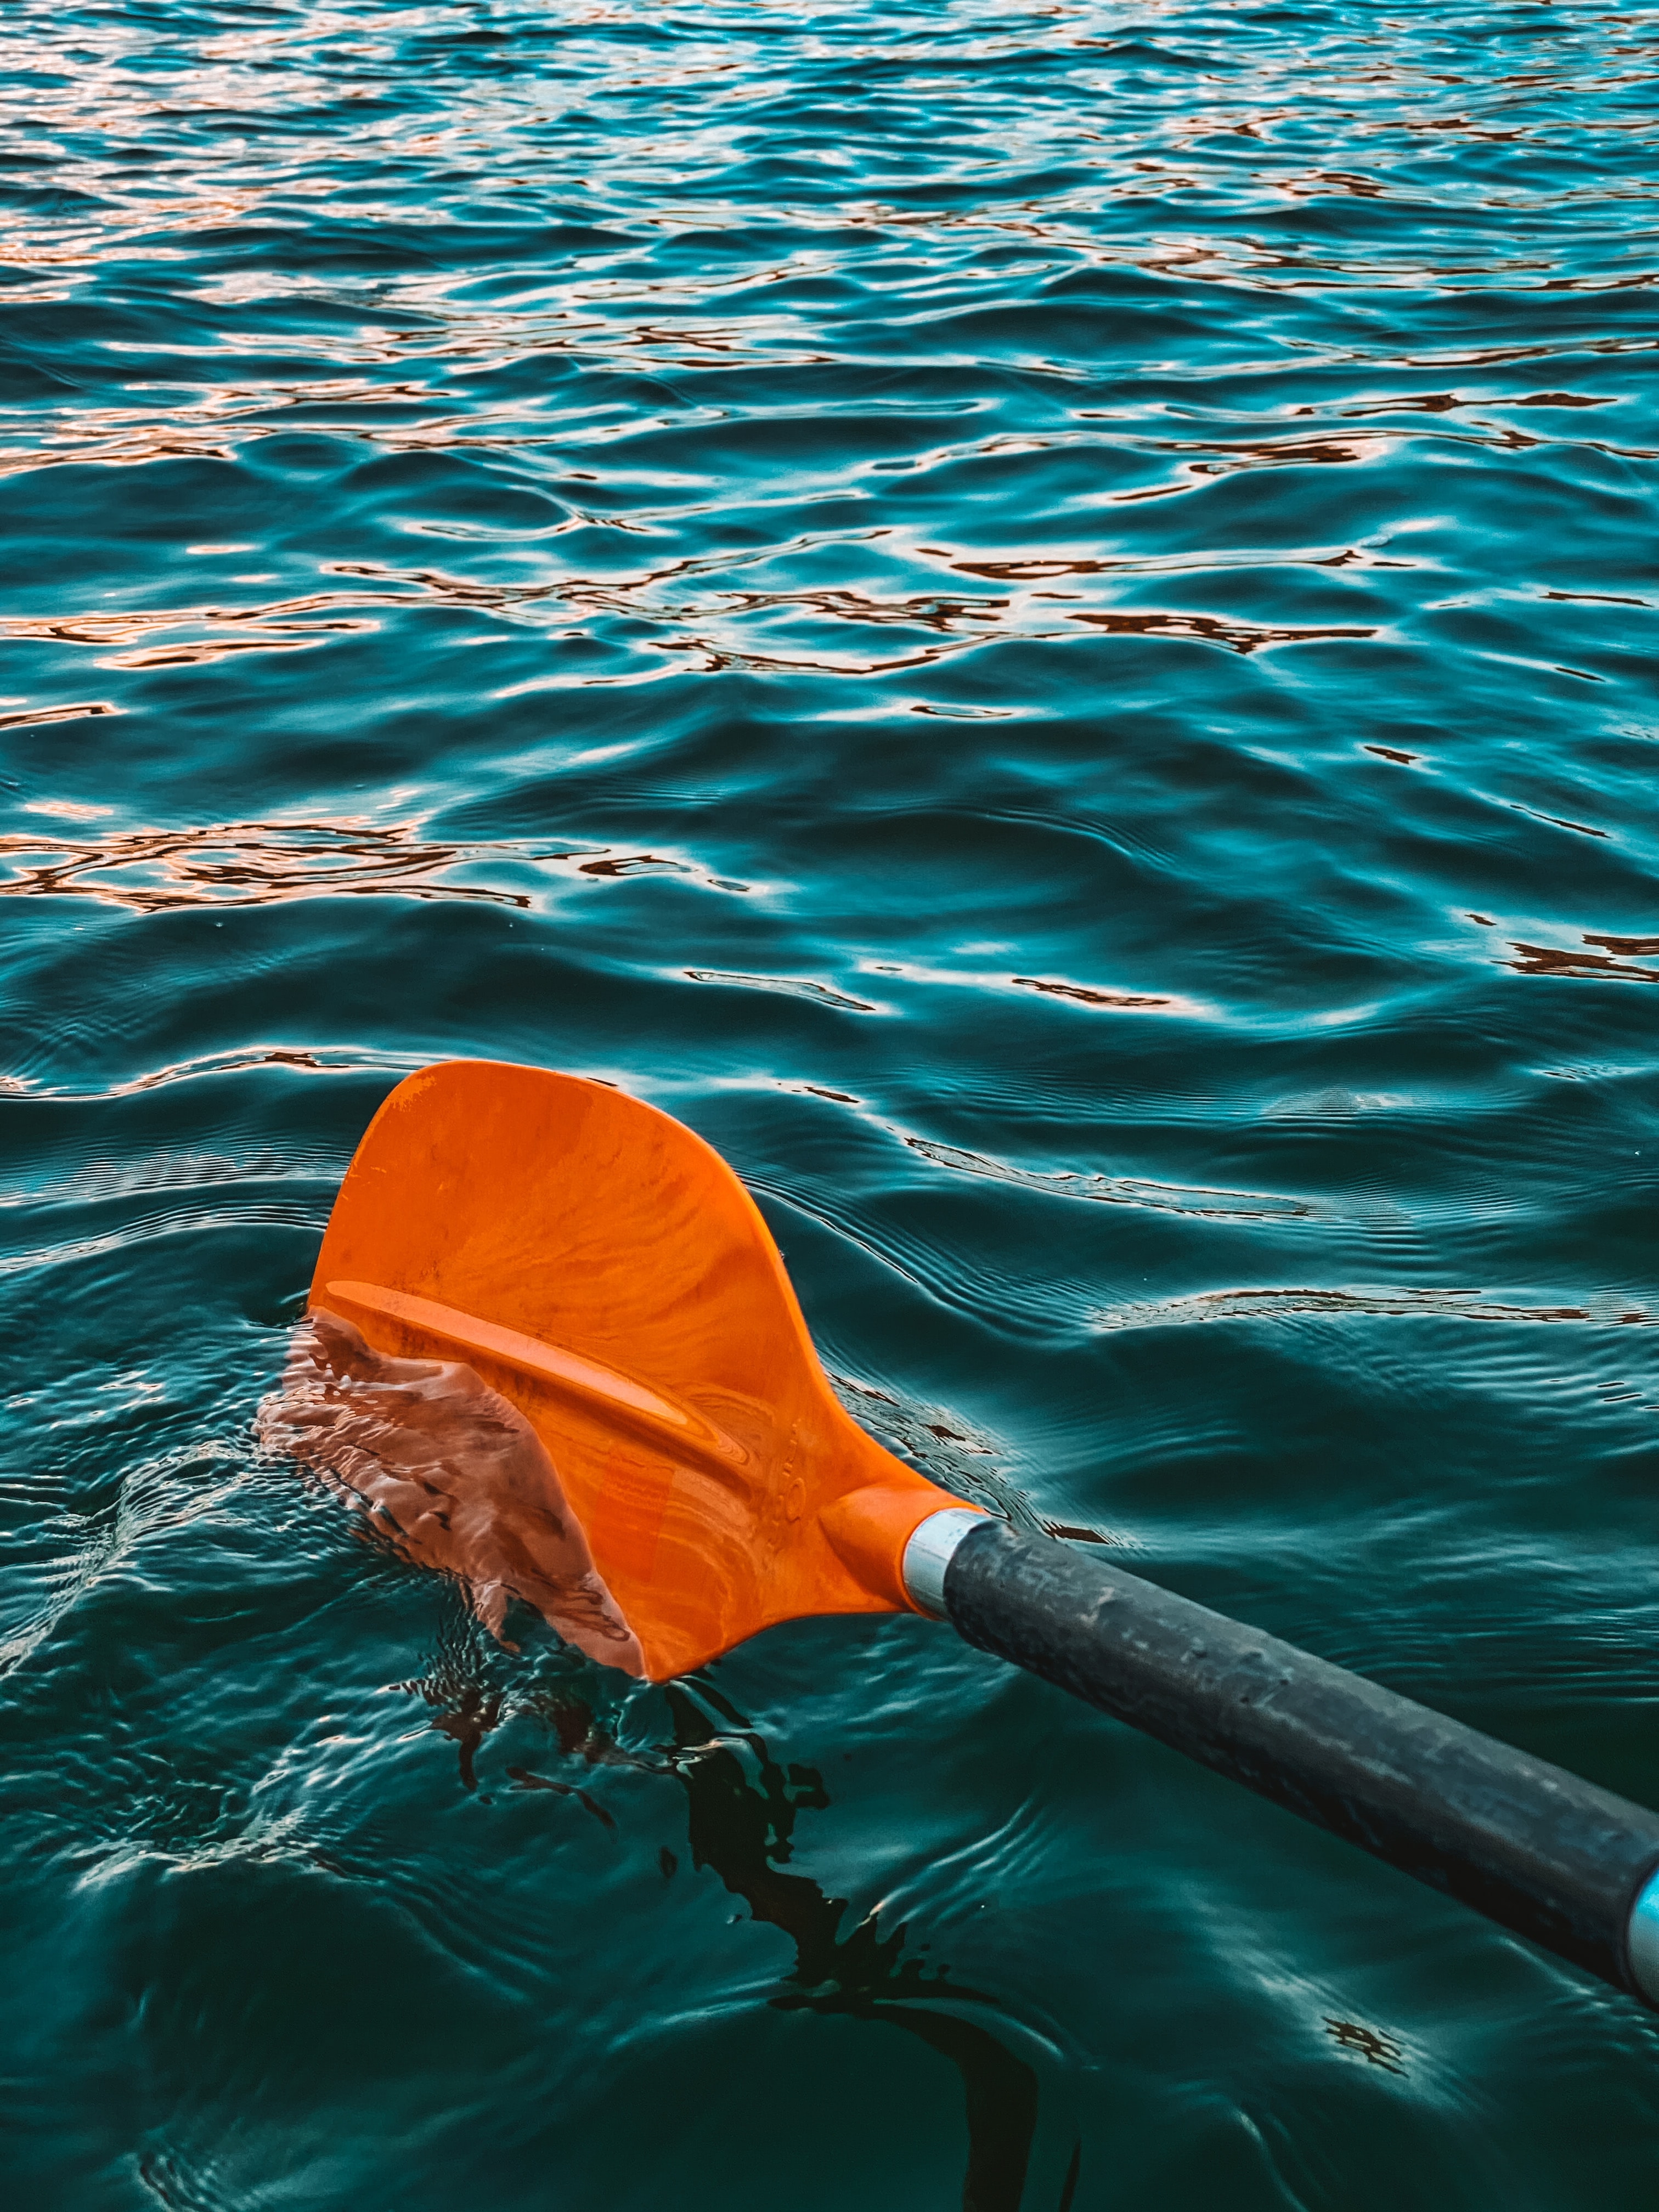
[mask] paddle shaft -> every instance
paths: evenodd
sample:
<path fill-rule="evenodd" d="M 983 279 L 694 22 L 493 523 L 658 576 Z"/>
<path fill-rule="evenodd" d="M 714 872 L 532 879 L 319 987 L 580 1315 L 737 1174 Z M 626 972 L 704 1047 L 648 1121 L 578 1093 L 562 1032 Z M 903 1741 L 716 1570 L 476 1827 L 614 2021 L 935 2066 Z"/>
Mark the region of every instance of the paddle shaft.
<path fill-rule="evenodd" d="M 1659 1815 L 1374 1684 L 1054 1540 L 1026 1538 L 984 1516 L 944 1511 L 916 1532 L 905 1563 L 911 1593 L 927 1610 L 945 1614 L 967 1641 L 1038 1674 L 1651 2004 L 1659 2002 Z"/>

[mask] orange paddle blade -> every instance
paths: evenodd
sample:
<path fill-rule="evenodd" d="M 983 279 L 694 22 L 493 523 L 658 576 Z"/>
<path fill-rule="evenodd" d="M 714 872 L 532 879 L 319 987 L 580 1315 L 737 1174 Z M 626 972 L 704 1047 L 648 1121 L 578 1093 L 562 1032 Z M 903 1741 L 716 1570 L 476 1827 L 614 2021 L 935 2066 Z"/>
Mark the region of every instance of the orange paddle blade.
<path fill-rule="evenodd" d="M 526 1497 L 521 1454 L 507 1509 L 508 1560 L 535 1553 L 538 1526 L 560 1534 L 566 1503 L 653 1680 L 697 1667 L 775 1622 L 821 1613 L 912 1610 L 901 1573 L 904 1545 L 922 1519 L 959 1502 L 891 1456 L 854 1423 L 830 1390 L 770 1233 L 733 1171 L 705 1142 L 665 1114 L 595 1082 L 503 1063 L 463 1060 L 416 1073 L 390 1094 L 363 1139 L 338 1193 L 312 1283 L 311 1304 L 349 1321 L 375 1352 L 462 1364 L 525 1415 L 553 1465 L 540 1499 Z M 535 1602 L 508 1564 L 498 1580 Z"/>

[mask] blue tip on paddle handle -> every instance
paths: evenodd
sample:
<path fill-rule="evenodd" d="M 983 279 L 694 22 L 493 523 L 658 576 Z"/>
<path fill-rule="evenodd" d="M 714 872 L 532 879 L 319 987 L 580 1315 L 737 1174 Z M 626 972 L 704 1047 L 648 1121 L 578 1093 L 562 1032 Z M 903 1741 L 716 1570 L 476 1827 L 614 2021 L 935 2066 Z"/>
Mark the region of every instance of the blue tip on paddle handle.
<path fill-rule="evenodd" d="M 943 1515 L 931 1550 L 949 1554 L 919 1569 L 943 1599 L 936 1604 L 968 1641 L 1034 1672 L 1651 2004 L 1659 2003 L 1659 1815 L 1370 1682 L 1054 1540 L 1019 1536 L 998 1522 Z M 913 1540 L 922 1562 L 930 1547 L 926 1522 Z"/>

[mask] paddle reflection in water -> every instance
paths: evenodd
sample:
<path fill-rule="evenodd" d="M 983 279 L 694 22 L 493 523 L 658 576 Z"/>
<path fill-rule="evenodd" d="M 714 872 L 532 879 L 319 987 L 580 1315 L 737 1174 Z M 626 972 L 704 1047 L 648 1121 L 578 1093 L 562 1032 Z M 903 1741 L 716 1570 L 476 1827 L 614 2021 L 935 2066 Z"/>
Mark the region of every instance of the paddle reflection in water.
<path fill-rule="evenodd" d="M 957 2066 L 963 2081 L 969 2141 L 963 2196 L 963 2212 L 1018 2212 L 1037 2120 L 1037 2081 L 1034 2071 L 983 2025 L 915 2001 L 932 1993 L 962 2003 L 990 2004 L 988 1996 L 927 1974 L 917 1959 L 904 1956 L 905 1927 L 883 1936 L 872 1915 L 841 1934 L 848 1901 L 830 1897 L 811 1877 L 785 1871 L 797 1812 L 829 1804 L 815 1771 L 792 1765 L 787 1777 L 757 1733 L 742 1731 L 756 1762 L 753 1780 L 736 1752 L 690 1695 L 672 1686 L 667 1692 L 689 1807 L 689 1839 L 695 1865 L 711 1867 L 731 1893 L 747 1901 L 755 1919 L 779 1928 L 795 1944 L 795 1964 L 771 2005 L 887 2023 L 920 2039 Z M 1064 2194 L 1070 2202 L 1074 2170 Z"/>
<path fill-rule="evenodd" d="M 283 1383 L 260 1409 L 257 1432 L 265 1447 L 290 1454 L 331 1486 L 367 1507 L 371 1528 L 410 1561 L 453 1575 L 463 1583 L 479 1619 L 499 1639 L 510 1600 L 519 1597 L 586 1655 L 635 1674 L 644 1672 L 641 1650 L 600 1577 L 548 1453 L 522 1414 L 463 1363 L 396 1358 L 374 1350 L 352 1324 L 322 1308 L 313 1308 L 291 1340 Z"/>
<path fill-rule="evenodd" d="M 619 1746 L 574 1691 L 540 1692 L 526 1701 L 552 1729 L 562 1753 L 592 1765 L 626 1765 L 659 1772 L 666 1764 L 686 1789 L 691 1863 L 715 1872 L 728 1892 L 745 1902 L 754 1920 L 777 1928 L 794 1945 L 794 1962 L 767 2002 L 775 2008 L 882 2022 L 915 2037 L 956 2065 L 963 2089 L 968 2141 L 963 2212 L 1020 2212 L 1039 2109 L 1037 2075 L 989 2029 L 940 2005 L 993 2006 L 988 1994 L 947 1980 L 905 1952 L 906 1927 L 883 1935 L 872 1914 L 842 1933 L 849 1901 L 830 1896 L 808 1875 L 787 1870 L 797 1814 L 830 1803 L 817 1769 L 775 1760 L 764 1740 L 703 1678 L 693 1683 L 664 1689 L 674 1735 L 656 1754 L 632 1753 Z M 475 1786 L 473 1760 L 483 1738 L 506 1714 L 504 1701 L 452 1681 L 442 1696 L 423 1685 L 422 1692 L 441 1707 L 433 1724 L 460 1743 L 463 1783 Z M 507 1773 L 519 1788 L 550 1789 L 576 1798 L 607 1826 L 611 1818 L 586 1791 L 514 1765 Z M 1079 2152 L 1074 2150 L 1055 2212 L 1069 2212 L 1078 2178 Z M 665 1876 L 677 1871 L 676 1856 L 665 1849 L 660 1861 Z"/>
<path fill-rule="evenodd" d="M 842 1933 L 849 1906 L 808 1876 L 787 1870 L 797 1814 L 830 1803 L 816 1770 L 777 1763 L 757 1732 L 703 1680 L 665 1687 L 673 1741 L 648 1753 L 624 1749 L 574 1691 L 542 1689 L 515 1698 L 452 1675 L 410 1685 L 434 1708 L 434 1726 L 458 1744 L 462 1785 L 473 1791 L 482 1743 L 512 1709 L 533 1708 L 553 1731 L 562 1753 L 590 1766 L 622 1765 L 675 1774 L 686 1790 L 690 1857 L 794 1945 L 795 1962 L 768 2002 L 775 2008 L 881 2022 L 919 2039 L 956 2066 L 963 2085 L 968 2140 L 963 2212 L 1019 2212 L 1036 2133 L 1037 2075 L 987 2027 L 943 2007 L 994 2005 L 988 1994 L 950 1982 L 905 1953 L 906 1928 L 882 1935 L 872 1915 Z M 522 1414 L 464 1364 L 400 1359 L 375 1352 L 348 1322 L 316 1308 L 295 1332 L 282 1385 L 259 1411 L 259 1437 L 368 1510 L 370 1529 L 410 1562 L 449 1572 L 464 1584 L 474 1613 L 507 1650 L 506 1613 L 516 1596 L 589 1657 L 641 1672 L 638 1648 L 605 1587 L 546 1451 Z M 515 1765 L 506 1770 L 513 1785 L 573 1797 L 608 1829 L 613 1816 L 584 1788 Z M 1078 2177 L 1075 2152 L 1056 2212 L 1068 2212 Z M 660 1863 L 672 1876 L 677 1862 L 665 1850 Z"/>

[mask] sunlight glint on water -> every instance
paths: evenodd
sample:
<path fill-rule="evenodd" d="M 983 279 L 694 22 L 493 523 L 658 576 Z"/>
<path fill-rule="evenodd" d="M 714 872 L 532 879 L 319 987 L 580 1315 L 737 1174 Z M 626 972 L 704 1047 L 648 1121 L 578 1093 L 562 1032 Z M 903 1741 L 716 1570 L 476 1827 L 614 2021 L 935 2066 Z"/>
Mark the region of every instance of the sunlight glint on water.
<path fill-rule="evenodd" d="M 429 1059 L 480 1054 L 597 1075 L 674 1111 L 726 1152 L 763 1205 L 848 1407 L 936 1479 L 1015 1516 L 1118 1545 L 1158 1577 L 1655 1804 L 1650 1703 L 1659 1626 L 1659 1385 L 1653 1257 L 1659 1006 L 1655 10 L 1555 5 L 699 7 L 16 2 L 2 20 L 0 907 L 0 1286 L 12 1359 L 0 1472 L 0 1795 L 9 1843 L 1 2151 L 20 2203 L 105 2212 L 657 2207 L 1003 2212 L 1646 2207 L 1659 2139 L 1653 2030 L 1619 1998 L 916 1620 L 780 1629 L 683 1686 L 633 1689 L 525 1619 L 501 1650 L 452 1584 L 373 1547 L 257 1438 L 340 1173 L 386 1090 Z"/>

